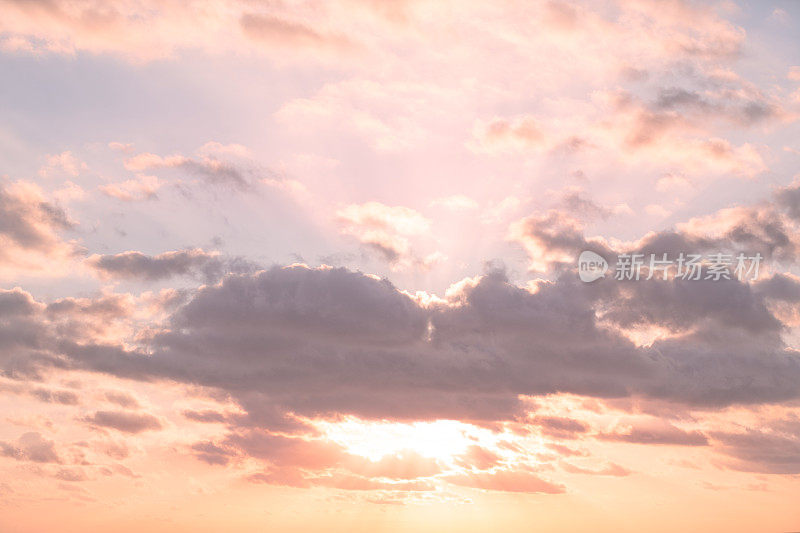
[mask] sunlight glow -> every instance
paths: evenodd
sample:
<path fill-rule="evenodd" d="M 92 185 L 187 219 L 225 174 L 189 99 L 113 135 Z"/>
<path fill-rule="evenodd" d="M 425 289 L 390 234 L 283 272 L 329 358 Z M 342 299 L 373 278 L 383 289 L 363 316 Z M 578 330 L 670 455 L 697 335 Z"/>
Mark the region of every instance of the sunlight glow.
<path fill-rule="evenodd" d="M 364 421 L 354 417 L 347 417 L 340 421 L 314 421 L 317 428 L 325 434 L 326 438 L 344 446 L 350 453 L 362 456 L 374 461 L 388 455 L 393 455 L 403 451 L 413 451 L 425 457 L 448 461 L 454 456 L 464 453 L 470 445 L 480 440 L 481 433 L 491 433 L 471 425 L 451 420 L 439 420 L 431 422 L 400 423 L 383 421 L 379 422 Z"/>

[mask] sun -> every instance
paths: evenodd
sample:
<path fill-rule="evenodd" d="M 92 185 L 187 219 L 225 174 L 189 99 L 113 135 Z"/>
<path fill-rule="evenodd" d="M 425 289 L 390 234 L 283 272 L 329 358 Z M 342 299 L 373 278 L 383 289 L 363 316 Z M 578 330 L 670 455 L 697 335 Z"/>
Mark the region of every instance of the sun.
<path fill-rule="evenodd" d="M 409 423 L 385 421 L 365 421 L 352 416 L 337 421 L 319 420 L 313 424 L 324 434 L 325 438 L 342 446 L 350 453 L 376 461 L 386 456 L 411 451 L 423 457 L 436 459 L 447 463 L 454 457 L 462 454 L 479 439 L 475 432 L 481 429 L 462 422 L 450 420 L 441 420 Z"/>

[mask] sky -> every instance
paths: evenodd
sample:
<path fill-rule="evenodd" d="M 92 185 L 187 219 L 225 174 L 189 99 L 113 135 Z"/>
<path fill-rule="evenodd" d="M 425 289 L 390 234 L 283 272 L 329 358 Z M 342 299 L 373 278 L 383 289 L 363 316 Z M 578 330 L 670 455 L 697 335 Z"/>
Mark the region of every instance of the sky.
<path fill-rule="evenodd" d="M 800 89 L 800 3 L 788 1 L 601 0 L 597 1 L 349 0 L 0 0 L 0 530 L 4 532 L 315 532 L 644 531 L 800 531 Z"/>

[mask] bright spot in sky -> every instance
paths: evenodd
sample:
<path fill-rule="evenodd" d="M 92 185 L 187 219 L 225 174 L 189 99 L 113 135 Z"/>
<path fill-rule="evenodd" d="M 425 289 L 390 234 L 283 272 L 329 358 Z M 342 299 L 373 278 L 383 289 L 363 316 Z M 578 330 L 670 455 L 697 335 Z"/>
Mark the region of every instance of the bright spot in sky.
<path fill-rule="evenodd" d="M 450 420 L 440 420 L 429 422 L 399 423 L 382 421 L 378 422 L 364 421 L 354 417 L 347 417 L 339 421 L 314 421 L 315 426 L 325 434 L 326 438 L 345 447 L 349 453 L 362 456 L 374 461 L 388 455 L 393 455 L 403 451 L 413 451 L 424 457 L 446 460 L 464 453 L 470 445 L 479 443 L 482 433 L 492 434 L 487 430 L 483 430 L 472 425 Z"/>

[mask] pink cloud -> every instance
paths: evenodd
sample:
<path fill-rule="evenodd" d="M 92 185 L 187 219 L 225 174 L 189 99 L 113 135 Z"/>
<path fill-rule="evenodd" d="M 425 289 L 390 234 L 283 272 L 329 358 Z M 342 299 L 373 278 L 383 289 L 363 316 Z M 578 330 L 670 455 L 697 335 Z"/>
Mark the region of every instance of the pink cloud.
<path fill-rule="evenodd" d="M 478 489 L 511 492 L 557 494 L 565 492 L 565 488 L 560 485 L 544 480 L 532 472 L 521 470 L 497 470 L 493 472 L 487 472 L 455 475 L 446 477 L 447 481 L 453 484 Z"/>

